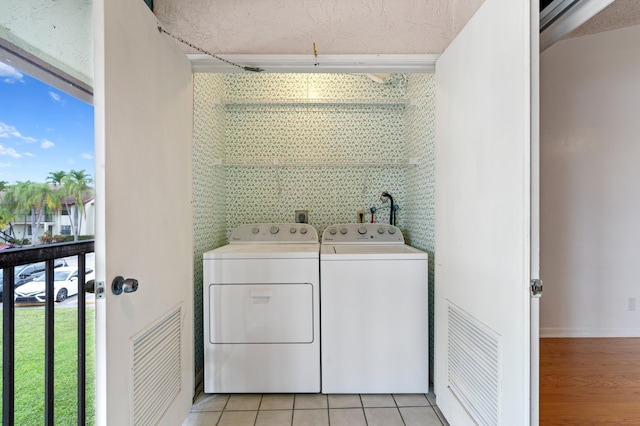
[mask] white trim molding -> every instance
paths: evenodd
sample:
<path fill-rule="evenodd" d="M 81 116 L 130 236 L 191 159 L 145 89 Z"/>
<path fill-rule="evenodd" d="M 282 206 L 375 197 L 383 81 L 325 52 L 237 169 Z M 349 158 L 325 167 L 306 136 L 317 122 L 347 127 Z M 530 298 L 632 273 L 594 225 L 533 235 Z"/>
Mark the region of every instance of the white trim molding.
<path fill-rule="evenodd" d="M 34 55 L 22 48 L 6 40 L 0 38 L 0 60 L 10 66 L 18 69 L 41 81 L 89 104 L 93 104 L 93 88 L 88 84 L 80 80 L 41 58 Z"/>
<path fill-rule="evenodd" d="M 225 59 L 238 65 L 259 68 L 269 73 L 434 73 L 436 60 L 441 56 L 437 54 L 415 54 L 355 55 L 348 55 L 219 55 Z M 247 72 L 205 54 L 189 54 L 188 57 L 192 64 L 193 73 L 224 73 Z"/>
<path fill-rule="evenodd" d="M 580 0 L 571 2 L 555 0 L 547 9 L 553 9 L 554 17 L 553 21 L 548 24 L 541 22 L 541 28 L 543 28 L 540 35 L 540 51 L 543 51 L 575 30 L 594 16 L 615 0 Z M 567 10 L 557 10 L 563 7 Z M 556 2 L 560 5 L 555 7 Z"/>

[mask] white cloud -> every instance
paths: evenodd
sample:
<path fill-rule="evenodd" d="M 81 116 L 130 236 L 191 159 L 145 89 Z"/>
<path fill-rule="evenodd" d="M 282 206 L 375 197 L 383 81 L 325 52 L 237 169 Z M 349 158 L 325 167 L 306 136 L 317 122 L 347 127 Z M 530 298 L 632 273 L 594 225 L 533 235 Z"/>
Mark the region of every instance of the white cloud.
<path fill-rule="evenodd" d="M 43 139 L 40 145 L 41 148 L 43 149 L 47 149 L 51 148 L 55 146 L 54 142 L 51 141 L 46 139 Z"/>
<path fill-rule="evenodd" d="M 2 168 L 11 167 L 11 163 L 0 163 L 0 168 Z"/>
<path fill-rule="evenodd" d="M 94 158 L 92 154 L 88 153 L 85 153 L 81 154 L 82 159 L 91 160 Z"/>
<path fill-rule="evenodd" d="M 22 73 L 18 71 L 14 68 L 4 63 L 0 62 L 0 78 L 3 82 L 11 84 L 18 81 L 22 81 L 23 75 Z"/>
<path fill-rule="evenodd" d="M 57 93 L 52 91 L 50 91 L 48 92 L 53 101 L 64 104 L 64 102 L 61 97 L 60 94 Z"/>
<path fill-rule="evenodd" d="M 20 154 L 15 151 L 15 149 L 11 148 L 6 148 L 2 145 L 0 145 L 0 155 L 7 155 L 11 156 L 15 158 L 20 158 L 21 156 Z"/>
<path fill-rule="evenodd" d="M 36 155 L 30 152 L 24 152 L 23 155 L 29 157 L 36 157 Z"/>
<path fill-rule="evenodd" d="M 36 141 L 36 139 L 32 137 L 24 136 L 13 126 L 7 124 L 3 122 L 0 122 L 0 138 L 17 138 L 22 140 L 28 143 L 32 143 Z"/>
<path fill-rule="evenodd" d="M 9 137 L 16 131 L 15 127 L 7 125 L 6 123 L 2 122 L 0 122 L 0 137 L 8 138 Z"/>
<path fill-rule="evenodd" d="M 77 164 L 76 163 L 73 159 L 69 158 L 68 160 L 68 164 L 73 165 Z"/>

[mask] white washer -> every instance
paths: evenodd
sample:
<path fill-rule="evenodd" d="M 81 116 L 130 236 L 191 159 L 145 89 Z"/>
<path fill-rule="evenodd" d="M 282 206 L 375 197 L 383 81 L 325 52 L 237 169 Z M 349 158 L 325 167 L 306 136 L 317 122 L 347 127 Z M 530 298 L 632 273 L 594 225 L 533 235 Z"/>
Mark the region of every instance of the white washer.
<path fill-rule="evenodd" d="M 400 229 L 394 226 L 381 224 L 345 224 L 329 226 L 323 233 L 320 256 L 322 345 L 322 393 L 425 393 L 429 392 L 428 333 L 428 254 L 406 245 Z"/>
<path fill-rule="evenodd" d="M 232 232 L 229 244 L 204 254 L 204 390 L 208 393 L 292 393 L 320 391 L 319 274 L 319 251 L 318 234 L 314 227 L 303 223 L 241 225 Z"/>

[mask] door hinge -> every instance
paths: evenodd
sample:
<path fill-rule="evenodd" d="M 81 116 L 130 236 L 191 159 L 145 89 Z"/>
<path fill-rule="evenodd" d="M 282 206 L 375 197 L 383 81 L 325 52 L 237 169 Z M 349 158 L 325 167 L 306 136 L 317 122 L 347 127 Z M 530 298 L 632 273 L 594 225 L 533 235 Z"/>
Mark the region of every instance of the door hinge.
<path fill-rule="evenodd" d="M 531 282 L 531 296 L 534 297 L 538 297 L 538 298 L 542 296 L 543 288 L 543 284 L 542 280 L 538 279 L 532 279 Z"/>

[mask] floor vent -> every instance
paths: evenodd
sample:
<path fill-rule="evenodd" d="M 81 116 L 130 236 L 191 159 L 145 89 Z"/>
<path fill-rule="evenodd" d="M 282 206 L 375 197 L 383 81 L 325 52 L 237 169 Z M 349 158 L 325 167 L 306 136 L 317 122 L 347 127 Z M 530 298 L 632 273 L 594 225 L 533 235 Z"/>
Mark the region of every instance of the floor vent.
<path fill-rule="evenodd" d="M 177 308 L 151 327 L 133 339 L 133 425 L 153 425 L 158 424 L 167 409 L 181 391 L 181 309 Z"/>
<path fill-rule="evenodd" d="M 500 425 L 501 363 L 501 357 L 500 336 L 464 311 L 449 303 L 448 310 L 448 381 L 449 387 L 478 425 Z"/>

